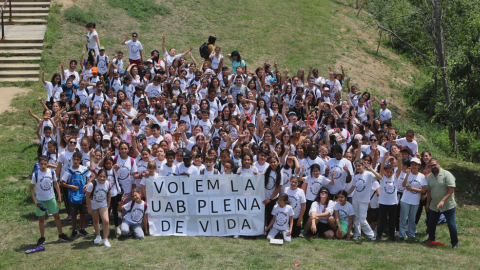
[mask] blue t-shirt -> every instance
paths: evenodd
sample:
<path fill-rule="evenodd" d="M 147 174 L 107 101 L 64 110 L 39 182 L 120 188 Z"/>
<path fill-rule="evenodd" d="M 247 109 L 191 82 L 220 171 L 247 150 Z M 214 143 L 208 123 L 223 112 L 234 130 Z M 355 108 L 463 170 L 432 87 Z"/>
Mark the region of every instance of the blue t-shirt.
<path fill-rule="evenodd" d="M 73 83 L 72 87 L 68 88 L 67 89 L 66 83 L 62 83 L 61 86 L 63 90 L 63 92 L 66 92 L 68 96 L 67 99 L 69 101 L 73 99 L 73 88 L 78 89 L 79 87 L 79 85 L 78 85 L 74 83 Z"/>
<path fill-rule="evenodd" d="M 242 60 L 239 62 L 235 60 L 232 58 L 231 57 L 232 65 L 232 70 L 231 74 L 232 74 L 236 73 L 236 69 L 238 66 L 245 67 L 245 63 L 244 60 Z"/>

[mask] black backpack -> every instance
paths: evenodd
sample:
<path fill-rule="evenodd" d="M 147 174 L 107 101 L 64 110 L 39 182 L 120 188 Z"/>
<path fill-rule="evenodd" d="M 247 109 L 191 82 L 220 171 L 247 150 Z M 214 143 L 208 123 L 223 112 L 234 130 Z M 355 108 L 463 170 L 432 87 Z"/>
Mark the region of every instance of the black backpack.
<path fill-rule="evenodd" d="M 208 45 L 210 45 L 206 42 L 200 46 L 199 51 L 202 58 L 208 58 L 209 56 L 208 49 Z"/>

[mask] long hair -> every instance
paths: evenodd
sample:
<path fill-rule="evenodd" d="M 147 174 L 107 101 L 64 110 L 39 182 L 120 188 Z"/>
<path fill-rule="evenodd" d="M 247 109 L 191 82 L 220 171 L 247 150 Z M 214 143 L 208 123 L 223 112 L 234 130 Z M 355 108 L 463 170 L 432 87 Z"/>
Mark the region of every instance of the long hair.
<path fill-rule="evenodd" d="M 275 184 L 275 188 L 279 186 L 281 182 L 281 176 L 282 178 L 281 171 L 281 167 L 279 163 L 275 171 L 276 175 Z M 270 174 L 272 171 L 272 169 L 270 165 L 265 172 L 264 183 L 265 187 L 266 187 L 269 181 Z M 277 160 L 278 163 L 278 158 L 274 157 L 276 156 L 271 156 L 268 160 L 275 159 Z"/>

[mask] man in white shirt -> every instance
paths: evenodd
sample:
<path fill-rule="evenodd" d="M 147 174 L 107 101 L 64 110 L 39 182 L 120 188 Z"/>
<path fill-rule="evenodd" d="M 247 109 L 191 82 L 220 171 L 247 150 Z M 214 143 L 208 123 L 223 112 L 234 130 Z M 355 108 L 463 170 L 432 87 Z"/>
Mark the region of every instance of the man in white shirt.
<path fill-rule="evenodd" d="M 128 32 L 125 39 L 124 39 L 121 44 L 126 46 L 129 47 L 129 59 L 130 65 L 134 64 L 138 65 L 138 64 L 141 60 L 143 57 L 142 51 L 143 49 L 142 44 L 137 40 L 138 36 L 137 32 L 132 34 L 132 39 L 127 42 L 126 41 L 129 37 Z"/>
<path fill-rule="evenodd" d="M 77 66 L 77 60 L 70 60 L 69 67 L 69 69 L 64 70 L 64 66 L 63 62 L 61 65 L 62 75 L 61 83 L 65 83 L 68 78 L 72 75 L 76 76 L 74 77 L 76 78 L 72 78 L 74 84 L 78 84 L 80 79 L 78 72 L 75 71 L 75 70 Z"/>
<path fill-rule="evenodd" d="M 193 158 L 192 152 L 186 149 L 184 149 L 182 153 L 182 155 L 183 163 L 180 163 L 177 167 L 177 175 L 184 175 L 188 176 L 193 175 L 200 175 L 200 171 L 196 167 L 192 165 L 192 156 Z"/>

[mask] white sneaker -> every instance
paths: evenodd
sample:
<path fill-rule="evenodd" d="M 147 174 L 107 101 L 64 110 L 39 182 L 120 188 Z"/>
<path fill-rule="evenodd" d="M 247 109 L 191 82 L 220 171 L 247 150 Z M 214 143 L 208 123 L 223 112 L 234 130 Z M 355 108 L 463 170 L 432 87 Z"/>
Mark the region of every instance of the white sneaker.
<path fill-rule="evenodd" d="M 234 239 L 238 239 L 239 237 L 239 235 L 234 235 L 233 237 Z"/>
<path fill-rule="evenodd" d="M 94 239 L 94 244 L 100 244 L 101 240 L 102 240 L 101 236 L 96 236 L 95 241 Z"/>
<path fill-rule="evenodd" d="M 112 247 L 111 246 L 108 240 L 109 239 L 104 239 L 103 242 L 104 246 L 108 248 Z"/>
<path fill-rule="evenodd" d="M 120 227 L 116 227 L 116 235 L 121 235 L 121 231 Z"/>

